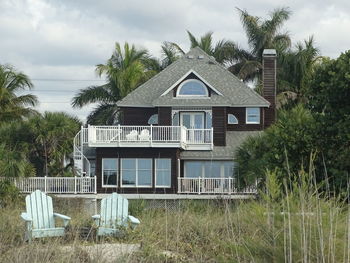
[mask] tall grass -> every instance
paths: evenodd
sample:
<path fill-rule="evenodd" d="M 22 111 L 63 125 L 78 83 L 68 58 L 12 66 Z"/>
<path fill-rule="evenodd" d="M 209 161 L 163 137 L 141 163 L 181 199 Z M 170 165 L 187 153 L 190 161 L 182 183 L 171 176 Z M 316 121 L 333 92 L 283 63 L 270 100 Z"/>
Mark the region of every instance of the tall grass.
<path fill-rule="evenodd" d="M 282 182 L 278 181 L 281 176 L 276 171 L 267 173 L 266 187 L 256 200 L 244 201 L 215 200 L 199 201 L 166 201 L 174 208 L 150 208 L 150 204 L 145 201 L 130 202 L 130 213 L 140 218 L 142 224 L 135 230 L 129 232 L 121 239 L 87 240 L 80 238 L 77 229 L 82 226 L 92 226 L 91 218 L 79 205 L 57 200 L 58 210 L 72 217 L 71 234 L 62 239 L 45 239 L 28 244 L 23 241 L 24 228 L 19 216 L 20 211 L 24 209 L 23 204 L 17 204 L 12 207 L 6 207 L 0 211 L 0 262 L 104 262 L 100 256 L 90 257 L 80 246 L 100 243 L 141 243 L 141 249 L 133 255 L 124 258 L 124 262 L 350 262 L 350 209 L 348 204 L 339 198 L 331 196 L 331 192 L 319 194 L 318 187 L 308 173 L 300 172 L 297 181 L 286 180 Z M 69 253 L 61 248 L 66 244 L 74 247 Z"/>

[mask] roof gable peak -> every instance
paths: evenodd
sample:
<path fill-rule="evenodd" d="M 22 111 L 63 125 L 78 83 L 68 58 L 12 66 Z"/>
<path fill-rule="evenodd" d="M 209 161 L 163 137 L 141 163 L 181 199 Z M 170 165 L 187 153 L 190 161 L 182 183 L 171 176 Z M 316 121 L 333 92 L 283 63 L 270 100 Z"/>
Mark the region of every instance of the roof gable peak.
<path fill-rule="evenodd" d="M 164 92 L 160 95 L 163 96 L 165 96 L 167 94 L 172 90 L 179 84 L 183 81 L 184 81 L 185 78 L 191 74 L 193 74 L 200 80 L 205 84 L 211 89 L 219 95 L 222 96 L 224 95 L 219 91 L 216 89 L 211 85 L 202 77 L 194 70 L 192 69 L 185 74 L 177 81 L 170 87 Z"/>

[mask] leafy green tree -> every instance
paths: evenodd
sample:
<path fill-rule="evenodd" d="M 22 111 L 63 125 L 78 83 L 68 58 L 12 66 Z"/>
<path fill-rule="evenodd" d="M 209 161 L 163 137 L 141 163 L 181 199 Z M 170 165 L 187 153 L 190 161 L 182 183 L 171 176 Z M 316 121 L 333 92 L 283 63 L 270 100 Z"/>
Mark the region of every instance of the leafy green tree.
<path fill-rule="evenodd" d="M 6 65 L 0 65 L 0 124 L 5 122 L 12 121 L 16 121 L 29 116 L 36 112 L 31 108 L 37 104 L 37 97 L 31 94 L 19 95 L 18 96 L 18 92 L 23 91 L 27 89 L 29 90 L 33 88 L 33 85 L 28 77 L 24 74 L 15 70 L 12 66 Z"/>
<path fill-rule="evenodd" d="M 98 105 L 90 114 L 87 119 L 87 122 L 91 124 L 112 124 L 118 121 L 118 109 L 116 102 L 124 97 L 142 83 L 150 78 L 156 73 L 154 70 L 152 60 L 145 49 L 138 49 L 133 45 L 131 46 L 127 43 L 124 44 L 123 50 L 119 43 L 116 43 L 114 52 L 109 60 L 104 64 L 100 64 L 96 66 L 96 73 L 101 77 L 106 75 L 107 83 L 99 86 L 91 86 L 82 90 L 73 98 L 72 103 L 73 107 L 79 107 L 79 108 L 92 103 L 98 103 Z"/>
<path fill-rule="evenodd" d="M 301 168 L 308 169 L 310 157 L 317 149 L 315 142 L 316 123 L 310 111 L 306 109 L 300 104 L 290 110 L 281 110 L 278 115 L 278 119 L 275 124 L 256 137 L 252 137 L 245 141 L 236 152 L 236 159 L 238 163 L 240 180 L 244 184 L 252 183 L 257 178 L 264 178 L 267 169 L 271 171 L 278 169 L 283 172 L 278 174 L 287 174 L 296 175 Z"/>
<path fill-rule="evenodd" d="M 290 47 L 291 43 L 290 37 L 288 33 L 281 33 L 280 30 L 283 25 L 289 18 L 291 13 L 288 8 L 279 8 L 270 13 L 269 19 L 263 20 L 259 17 L 251 15 L 245 10 L 237 9 L 239 12 L 242 24 L 248 39 L 249 50 L 246 50 L 237 48 L 235 53 L 233 51 L 230 59 L 231 63 L 229 70 L 240 78 L 246 81 L 249 80 L 254 80 L 260 77 L 262 66 L 262 54 L 264 49 L 276 49 L 278 53 L 283 53 Z"/>
<path fill-rule="evenodd" d="M 318 137 L 317 143 L 323 156 L 323 160 L 328 171 L 329 175 L 336 185 L 345 187 L 349 179 L 350 165 L 350 97 L 350 50 L 341 54 L 339 58 L 331 60 L 324 58 L 322 63 L 318 64 L 310 81 L 307 96 L 308 102 L 308 106 L 314 114 L 319 126 L 316 137 Z"/>
<path fill-rule="evenodd" d="M 233 56 L 236 51 L 237 46 L 234 42 L 223 39 L 219 41 L 215 44 L 213 42 L 213 37 L 212 39 L 213 32 L 208 32 L 198 39 L 189 31 L 187 31 L 191 46 L 190 48 L 199 47 L 209 55 L 214 57 L 218 62 L 223 64 L 228 61 L 229 58 Z M 167 42 L 179 51 L 179 53 L 183 54 L 187 53 L 178 45 L 179 44 Z"/>

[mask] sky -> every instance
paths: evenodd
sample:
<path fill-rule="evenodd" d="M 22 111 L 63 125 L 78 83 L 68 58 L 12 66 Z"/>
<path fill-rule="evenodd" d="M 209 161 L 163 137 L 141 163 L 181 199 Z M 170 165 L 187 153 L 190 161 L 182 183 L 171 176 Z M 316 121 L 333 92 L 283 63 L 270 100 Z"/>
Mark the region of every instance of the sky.
<path fill-rule="evenodd" d="M 236 8 L 246 9 L 250 14 L 266 18 L 273 9 L 281 7 L 289 7 L 293 14 L 280 31 L 289 33 L 294 44 L 313 35 L 322 55 L 336 58 L 344 51 L 350 49 L 350 0 L 295 0 L 291 1 L 273 0 L 170 0 L 131 0 L 125 1 L 111 0 L 0 0 L 0 64 L 10 64 L 30 77 L 35 86 L 32 93 L 38 96 L 40 103 L 36 108 L 40 111 L 65 111 L 84 120 L 94 105 L 87 106 L 81 109 L 72 109 L 70 100 L 80 89 L 93 85 L 103 84 L 105 80 L 97 77 L 94 70 L 97 64 L 104 63 L 112 54 L 115 42 L 123 43 L 127 41 L 141 48 L 146 48 L 155 56 L 161 56 L 160 46 L 163 41 L 177 42 L 183 49 L 188 50 L 189 44 L 186 30 L 190 31 L 196 36 L 200 36 L 209 31 L 214 32 L 214 40 L 226 39 L 235 41 L 245 48 L 248 48 L 246 36 L 240 22 Z"/>

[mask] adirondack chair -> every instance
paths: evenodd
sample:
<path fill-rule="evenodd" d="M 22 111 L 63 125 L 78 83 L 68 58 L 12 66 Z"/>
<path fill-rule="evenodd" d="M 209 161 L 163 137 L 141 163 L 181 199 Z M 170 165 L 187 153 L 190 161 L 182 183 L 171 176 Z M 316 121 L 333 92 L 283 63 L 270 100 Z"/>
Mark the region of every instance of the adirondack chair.
<path fill-rule="evenodd" d="M 62 236 L 64 235 L 65 228 L 68 224 L 71 218 L 67 216 L 56 213 L 53 212 L 52 198 L 39 190 L 37 190 L 26 196 L 26 208 L 27 212 L 22 213 L 21 218 L 26 222 L 26 228 L 25 239 L 30 241 L 34 238 Z M 63 220 L 64 227 L 55 227 L 55 218 L 59 218 Z"/>
<path fill-rule="evenodd" d="M 130 224 L 133 229 L 141 222 L 138 219 L 128 214 L 128 200 L 120 195 L 116 193 L 112 193 L 111 195 L 101 200 L 101 210 L 99 215 L 92 216 L 95 222 L 98 227 L 97 235 L 100 236 L 113 235 L 117 235 L 121 233 L 121 229 L 128 226 Z"/>

